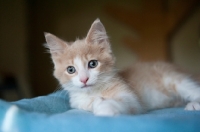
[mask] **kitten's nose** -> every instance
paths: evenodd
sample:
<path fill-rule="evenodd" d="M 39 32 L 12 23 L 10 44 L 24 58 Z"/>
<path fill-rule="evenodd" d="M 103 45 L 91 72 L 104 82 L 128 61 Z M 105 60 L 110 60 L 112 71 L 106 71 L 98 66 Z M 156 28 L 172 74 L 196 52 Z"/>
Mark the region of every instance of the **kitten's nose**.
<path fill-rule="evenodd" d="M 86 84 L 89 78 L 87 77 L 85 78 L 81 78 L 80 81 L 85 84 Z"/>

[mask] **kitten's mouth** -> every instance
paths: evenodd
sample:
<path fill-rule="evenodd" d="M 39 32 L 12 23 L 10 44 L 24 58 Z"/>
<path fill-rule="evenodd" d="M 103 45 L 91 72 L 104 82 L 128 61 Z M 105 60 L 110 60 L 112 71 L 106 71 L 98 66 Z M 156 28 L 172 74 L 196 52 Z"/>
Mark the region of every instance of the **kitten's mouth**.
<path fill-rule="evenodd" d="M 93 86 L 91 85 L 85 85 L 80 88 L 89 88 Z"/>

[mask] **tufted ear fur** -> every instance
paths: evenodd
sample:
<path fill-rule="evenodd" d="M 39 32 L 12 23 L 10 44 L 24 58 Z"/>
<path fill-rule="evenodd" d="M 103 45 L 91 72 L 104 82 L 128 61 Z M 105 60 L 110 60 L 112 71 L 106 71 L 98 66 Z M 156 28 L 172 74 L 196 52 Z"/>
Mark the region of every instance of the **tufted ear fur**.
<path fill-rule="evenodd" d="M 45 33 L 46 42 L 47 42 L 45 45 L 46 48 L 48 48 L 52 56 L 53 57 L 57 57 L 57 56 L 62 54 L 64 51 L 64 50 L 68 45 L 66 42 L 55 36 L 49 33 Z"/>
<path fill-rule="evenodd" d="M 103 25 L 100 21 L 99 19 L 96 19 L 93 23 L 87 35 L 86 40 L 85 38 L 86 43 L 92 43 L 90 44 L 98 43 L 96 44 L 105 43 L 109 44 L 108 35 L 107 37 L 106 31 Z"/>

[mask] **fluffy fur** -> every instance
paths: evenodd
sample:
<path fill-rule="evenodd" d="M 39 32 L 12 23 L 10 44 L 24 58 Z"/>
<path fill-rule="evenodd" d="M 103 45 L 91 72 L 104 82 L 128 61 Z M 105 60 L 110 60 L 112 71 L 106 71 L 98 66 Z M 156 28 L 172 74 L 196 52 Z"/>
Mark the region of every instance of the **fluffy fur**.
<path fill-rule="evenodd" d="M 185 110 L 200 110 L 200 87 L 198 83 L 191 79 L 189 75 L 181 71 L 172 65 L 167 63 L 160 62 L 152 63 L 138 63 L 119 73 L 114 69 L 115 59 L 112 53 L 106 30 L 98 18 L 92 25 L 85 39 L 77 40 L 72 43 L 68 43 L 49 33 L 45 33 L 45 37 L 47 42 L 46 46 L 49 50 L 54 64 L 54 76 L 60 83 L 65 90 L 68 90 L 70 97 L 70 101 L 71 107 L 85 110 L 93 112 L 96 115 L 110 116 L 122 114 L 135 114 L 142 113 L 147 111 L 161 108 L 181 106 L 186 105 Z M 99 63 L 93 68 L 89 67 L 90 60 L 95 60 Z M 70 73 L 67 69 L 71 66 L 75 68 L 75 73 Z"/>

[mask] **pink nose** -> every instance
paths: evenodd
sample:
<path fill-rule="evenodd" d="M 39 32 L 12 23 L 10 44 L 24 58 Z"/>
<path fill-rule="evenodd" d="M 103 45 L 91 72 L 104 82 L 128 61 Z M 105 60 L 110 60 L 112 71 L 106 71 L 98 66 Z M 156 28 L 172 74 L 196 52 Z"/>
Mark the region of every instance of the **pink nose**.
<path fill-rule="evenodd" d="M 89 78 L 88 77 L 80 79 L 81 82 L 85 84 L 86 84 Z"/>

